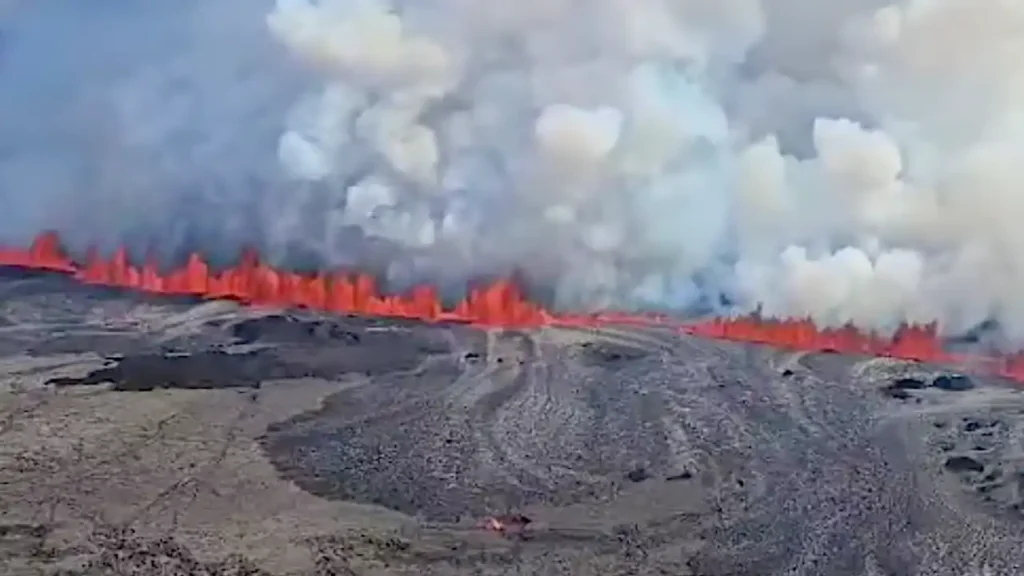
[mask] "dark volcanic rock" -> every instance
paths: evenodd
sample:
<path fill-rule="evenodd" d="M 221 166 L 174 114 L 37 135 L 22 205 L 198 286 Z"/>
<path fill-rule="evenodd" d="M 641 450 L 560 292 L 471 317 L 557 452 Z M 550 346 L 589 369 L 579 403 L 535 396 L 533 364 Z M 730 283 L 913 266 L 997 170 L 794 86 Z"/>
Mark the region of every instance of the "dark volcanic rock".
<path fill-rule="evenodd" d="M 242 354 L 229 354 L 217 350 L 203 353 L 184 355 L 137 355 L 118 360 L 113 366 L 92 371 L 84 378 L 58 378 L 46 382 L 56 386 L 89 385 L 112 383 L 115 390 L 128 391 L 147 391 L 159 388 L 205 389 L 243 387 L 258 387 L 262 380 L 318 375 L 326 378 L 327 374 L 315 374 L 315 370 L 295 367 L 281 361 L 265 351 Z"/>
<path fill-rule="evenodd" d="M 320 346 L 357 347 L 415 347 L 418 352 L 438 354 L 450 352 L 448 342 L 440 335 L 444 328 L 411 320 L 358 317 L 326 317 L 297 314 L 276 314 L 241 321 L 233 324 L 229 328 L 231 334 L 242 343 L 271 343 L 304 344 Z"/>
<path fill-rule="evenodd" d="M 902 400 L 906 400 L 911 398 L 911 394 L 905 389 L 900 388 L 896 388 L 890 385 L 883 388 L 882 391 L 885 395 L 891 398 Z"/>
<path fill-rule="evenodd" d="M 383 353 L 392 360 L 402 365 L 410 355 L 418 358 L 424 355 L 450 353 L 451 349 L 450 341 L 443 336 L 446 327 L 399 319 L 389 323 L 377 318 L 351 317 L 338 318 L 287 314 L 248 319 L 231 325 L 228 330 L 241 343 L 282 344 L 327 350 L 349 357 L 373 354 L 379 356 Z M 470 328 L 463 328 L 465 332 L 476 333 Z"/>
<path fill-rule="evenodd" d="M 926 389 L 928 385 L 927 381 L 917 378 L 903 377 L 894 380 L 888 385 L 882 388 L 882 392 L 889 397 L 902 400 L 911 399 L 910 391 Z"/>
<path fill-rule="evenodd" d="M 647 357 L 650 353 L 643 349 L 615 343 L 605 342 L 585 342 L 578 347 L 582 350 L 582 356 L 585 364 L 603 368 L 611 368 Z"/>
<path fill-rule="evenodd" d="M 949 391 L 967 391 L 973 389 L 975 386 L 972 380 L 966 375 L 941 375 L 933 379 L 932 386 L 939 389 Z"/>
<path fill-rule="evenodd" d="M 946 459 L 944 465 L 947 470 L 960 473 L 965 472 L 981 473 L 984 469 L 984 464 L 973 458 L 966 456 L 954 456 Z"/>
<path fill-rule="evenodd" d="M 632 470 L 626 474 L 626 478 L 630 481 L 636 483 L 643 482 L 651 477 L 645 468 L 639 467 Z"/>
<path fill-rule="evenodd" d="M 204 350 L 188 353 L 137 353 L 111 359 L 112 365 L 93 371 L 81 378 L 55 378 L 46 383 L 58 386 L 113 384 L 113 389 L 123 391 L 147 391 L 160 388 L 208 389 L 225 388 L 257 388 L 262 381 L 311 377 L 329 379 L 352 373 L 375 375 L 414 369 L 439 347 L 428 342 L 386 333 L 362 335 L 354 331 L 343 341 L 356 343 L 329 347 L 280 346 L 241 353 L 230 353 L 219 350 Z"/>
<path fill-rule="evenodd" d="M 927 388 L 928 384 L 923 380 L 919 378 L 904 377 L 897 379 L 890 385 L 892 388 L 906 390 L 918 390 Z"/>
<path fill-rule="evenodd" d="M 972 433 L 986 430 L 992 428 L 998 424 L 998 420 L 984 419 L 970 417 L 962 418 L 962 428 L 964 432 Z"/>
<path fill-rule="evenodd" d="M 336 342 L 343 345 L 357 345 L 362 341 L 358 330 L 349 329 L 337 322 L 326 320 L 318 320 L 304 321 L 294 317 L 281 315 L 271 315 L 263 317 L 245 320 L 234 324 L 230 330 L 233 336 L 245 344 L 259 341 L 270 342 L 291 342 L 315 340 Z"/>

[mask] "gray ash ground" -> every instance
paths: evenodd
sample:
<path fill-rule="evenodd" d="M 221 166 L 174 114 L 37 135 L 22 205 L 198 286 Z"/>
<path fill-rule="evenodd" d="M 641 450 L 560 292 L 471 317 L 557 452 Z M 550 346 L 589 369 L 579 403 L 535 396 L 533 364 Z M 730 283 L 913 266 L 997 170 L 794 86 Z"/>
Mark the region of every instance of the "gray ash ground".
<path fill-rule="evenodd" d="M 966 378 L 936 367 L 833 355 L 805 355 L 683 337 L 668 330 L 609 329 L 487 333 L 469 327 L 241 309 L 234 304 L 162 299 L 78 285 L 62 277 L 0 272 L 0 574 L 119 574 L 437 574 L 906 575 L 1020 574 L 1024 558 L 1024 395 L 1008 383 Z M 501 534 L 483 528 L 488 517 L 505 518 L 510 528 Z"/>
<path fill-rule="evenodd" d="M 495 340 L 490 349 L 468 348 L 461 356 L 434 358 L 423 368 L 431 377 L 415 372 L 380 378 L 374 387 L 361 387 L 333 396 L 320 411 L 272 426 L 263 442 L 273 461 L 300 486 L 325 497 L 351 499 L 377 504 L 434 521 L 454 522 L 462 518 L 481 518 L 498 511 L 542 504 L 559 506 L 610 497 L 638 465 L 667 472 L 671 461 L 664 429 L 656 424 L 667 418 L 660 395 L 640 393 L 621 381 L 595 382 L 595 374 L 571 368 L 573 347 L 563 348 L 536 342 L 526 335 L 510 334 Z M 564 406 L 533 406 L 539 387 L 545 387 L 548 398 L 568 403 Z M 565 435 L 554 442 L 548 434 L 560 429 Z M 617 364 L 622 358 L 605 359 Z"/>

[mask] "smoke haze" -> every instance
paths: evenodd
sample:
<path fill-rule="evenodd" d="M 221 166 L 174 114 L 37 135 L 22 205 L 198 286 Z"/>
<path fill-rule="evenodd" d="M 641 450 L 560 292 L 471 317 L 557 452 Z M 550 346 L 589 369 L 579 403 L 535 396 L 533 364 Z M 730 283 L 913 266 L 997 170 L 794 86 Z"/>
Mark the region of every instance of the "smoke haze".
<path fill-rule="evenodd" d="M 995 318 L 1009 338 L 1024 340 L 1024 67 L 1024 3 L 1013 0 L 526 0 L 486 3 L 473 0 L 279 0 L 185 0 L 148 7 L 125 0 L 8 3 L 0 14 L 0 241 L 24 241 L 43 228 L 57 229 L 75 248 L 126 242 L 137 251 L 158 249 L 167 257 L 195 247 L 224 258 L 252 243 L 277 263 L 373 267 L 398 286 L 426 280 L 454 288 L 469 278 L 517 271 L 547 287 L 561 306 L 749 311 L 812 317 L 824 326 L 850 322 L 885 331 L 904 321 L 937 321 L 951 335 Z"/>

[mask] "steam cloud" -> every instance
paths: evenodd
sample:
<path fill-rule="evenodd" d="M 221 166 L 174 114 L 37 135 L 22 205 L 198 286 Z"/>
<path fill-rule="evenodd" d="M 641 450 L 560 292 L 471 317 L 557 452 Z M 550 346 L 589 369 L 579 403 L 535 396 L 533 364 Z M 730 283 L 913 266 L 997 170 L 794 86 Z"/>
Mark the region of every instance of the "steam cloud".
<path fill-rule="evenodd" d="M 253 242 L 278 261 L 311 260 L 326 266 L 377 265 L 398 285 L 427 279 L 451 287 L 473 276 L 518 270 L 551 286 L 562 306 L 756 309 L 775 315 L 809 315 L 819 322 L 891 329 L 901 322 L 938 320 L 946 333 L 959 333 L 996 319 L 1008 337 L 1024 341 L 1024 65 L 1024 4 L 1010 0 L 519 0 L 513 3 L 466 0 L 281 0 L 273 7 L 254 0 L 182 1 L 152 8 L 112 1 L 93 3 L 23 3 L 8 16 L 0 72 L 0 237 L 11 242 L 49 226 L 76 243 L 128 241 L 139 249 L 196 247 L 227 253 Z"/>

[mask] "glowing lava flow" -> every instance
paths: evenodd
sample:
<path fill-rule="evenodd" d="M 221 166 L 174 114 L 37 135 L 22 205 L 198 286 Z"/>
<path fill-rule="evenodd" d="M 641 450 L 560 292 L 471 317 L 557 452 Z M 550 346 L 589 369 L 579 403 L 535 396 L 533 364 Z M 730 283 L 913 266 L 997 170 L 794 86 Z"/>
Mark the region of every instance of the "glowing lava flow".
<path fill-rule="evenodd" d="M 430 321 L 454 321 L 495 327 L 526 328 L 555 324 L 562 326 L 588 326 L 610 324 L 653 325 L 674 325 L 663 317 L 610 313 L 581 315 L 555 314 L 528 300 L 511 281 L 500 281 L 474 291 L 448 311 L 443 308 L 437 292 L 430 286 L 417 286 L 406 296 L 380 294 L 372 277 L 362 274 L 353 276 L 340 273 L 307 276 L 275 269 L 261 262 L 254 253 L 245 254 L 238 265 L 216 273 L 198 254 L 191 255 L 184 267 L 162 274 L 152 261 L 140 267 L 131 264 L 123 248 L 107 259 L 92 252 L 83 266 L 66 257 L 57 233 L 47 232 L 38 236 L 28 249 L 0 247 L 0 265 L 66 273 L 85 283 L 139 290 L 156 294 L 191 295 L 215 299 L 233 299 L 247 304 L 306 308 L 335 313 L 409 318 Z M 934 326 L 901 328 L 892 339 L 875 338 L 850 327 L 837 330 L 820 330 L 811 321 L 748 318 L 716 319 L 680 330 L 701 337 L 758 343 L 786 348 L 891 357 L 944 364 L 969 364 L 973 370 L 1024 381 L 1024 354 L 1007 357 L 969 357 L 946 352 Z"/>
<path fill-rule="evenodd" d="M 57 233 L 47 232 L 37 237 L 28 250 L 0 247 L 0 266 L 12 266 L 68 273 L 84 283 L 132 289 L 158 294 L 202 296 L 214 299 L 227 298 L 251 304 L 285 307 L 300 307 L 338 313 L 413 318 L 427 320 L 467 322 L 491 326 L 521 327 L 540 326 L 556 321 L 555 316 L 537 305 L 526 300 L 514 284 L 508 281 L 500 281 L 481 289 L 474 290 L 451 310 L 443 310 L 437 292 L 429 286 L 415 287 L 408 296 L 382 295 L 378 291 L 373 278 L 367 275 L 322 274 L 307 276 L 277 270 L 259 261 L 254 253 L 245 254 L 237 266 L 216 272 L 197 254 L 192 254 L 184 266 L 162 275 L 153 261 L 137 268 L 128 262 L 127 252 L 122 248 L 107 260 L 92 252 L 83 266 L 65 256 Z M 580 318 L 566 321 L 584 321 Z"/>
<path fill-rule="evenodd" d="M 810 320 L 785 319 L 781 320 L 750 317 L 719 318 L 685 329 L 686 333 L 709 338 L 758 343 L 797 350 L 824 351 L 858 355 L 888 357 L 939 364 L 966 365 L 973 371 L 1000 376 L 1024 382 L 1024 354 L 1020 353 L 1010 356 L 989 356 L 954 354 L 944 349 L 935 324 L 920 326 L 903 326 L 890 338 L 881 338 L 867 334 L 851 326 L 838 329 L 820 329 Z"/>

